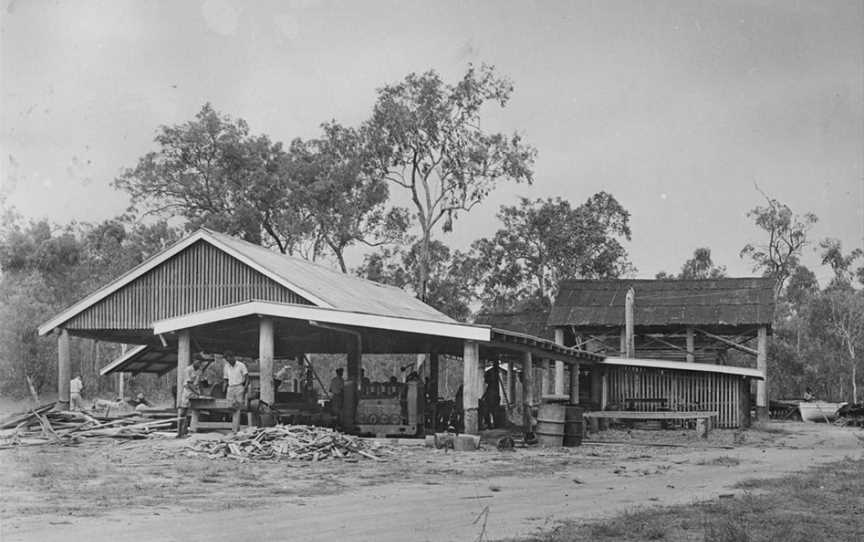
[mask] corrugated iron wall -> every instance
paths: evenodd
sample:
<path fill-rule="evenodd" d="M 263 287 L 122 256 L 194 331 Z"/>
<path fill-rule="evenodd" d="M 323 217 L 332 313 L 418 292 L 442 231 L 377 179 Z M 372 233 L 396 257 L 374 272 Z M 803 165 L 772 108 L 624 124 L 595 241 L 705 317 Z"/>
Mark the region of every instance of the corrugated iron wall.
<path fill-rule="evenodd" d="M 65 326 L 69 329 L 149 329 L 155 321 L 255 299 L 285 303 L 310 304 L 308 301 L 250 267 L 204 242 L 198 242 L 109 296 L 70 320 Z"/>
<path fill-rule="evenodd" d="M 625 405 L 629 400 L 650 399 L 667 399 L 666 408 L 676 411 L 718 411 L 718 425 L 723 428 L 738 428 L 741 424 L 740 414 L 741 396 L 741 377 L 736 375 L 695 372 L 688 372 L 637 367 L 607 367 L 608 404 Z M 650 405 L 642 405 L 639 410 L 651 410 Z"/>

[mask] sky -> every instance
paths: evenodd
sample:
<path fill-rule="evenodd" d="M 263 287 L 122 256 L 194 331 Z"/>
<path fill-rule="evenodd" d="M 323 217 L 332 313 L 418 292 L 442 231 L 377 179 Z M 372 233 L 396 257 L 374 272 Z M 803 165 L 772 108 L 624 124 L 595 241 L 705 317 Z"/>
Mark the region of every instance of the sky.
<path fill-rule="evenodd" d="M 738 257 L 743 245 L 764 240 L 746 212 L 765 201 L 759 190 L 789 205 L 796 213 L 813 212 L 820 218 L 810 235 L 814 245 L 825 237 L 840 238 L 846 251 L 864 245 L 864 3 L 857 1 L 595 1 L 257 1 L 87 1 L 3 0 L 0 32 L 0 199 L 29 219 L 97 222 L 125 211 L 128 197 L 112 188 L 111 181 L 151 149 L 158 126 L 185 123 L 208 101 L 219 111 L 247 121 L 253 131 L 281 141 L 317 136 L 320 123 L 333 119 L 353 126 L 368 117 L 378 88 L 414 72 L 435 70 L 454 83 L 470 64 L 488 63 L 512 80 L 515 90 L 508 106 L 484 111 L 484 129 L 519 133 L 538 150 L 534 185 L 502 185 L 484 204 L 455 222 L 453 234 L 438 233 L 447 244 L 461 248 L 497 230 L 496 211 L 523 198 L 562 197 L 577 205 L 602 189 L 614 195 L 631 214 L 632 241 L 625 245 L 640 277 L 650 278 L 660 271 L 677 271 L 697 247 L 710 246 L 715 263 L 725 265 L 732 276 L 751 276 L 751 265 Z M 813 246 L 805 250 L 804 262 L 815 269 L 819 262 Z M 816 274 L 825 279 L 831 271 L 819 267 Z"/>

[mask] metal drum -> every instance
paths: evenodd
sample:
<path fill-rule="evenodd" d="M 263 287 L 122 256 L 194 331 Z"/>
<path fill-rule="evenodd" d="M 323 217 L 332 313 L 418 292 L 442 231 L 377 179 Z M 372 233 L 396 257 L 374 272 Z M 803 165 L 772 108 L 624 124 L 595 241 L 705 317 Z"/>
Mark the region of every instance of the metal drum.
<path fill-rule="evenodd" d="M 536 434 L 539 443 L 544 446 L 555 447 L 563 447 L 565 416 L 565 405 L 558 403 L 544 403 L 539 406 Z"/>
<path fill-rule="evenodd" d="M 563 445 L 567 447 L 580 446 L 582 442 L 585 428 L 583 415 L 584 410 L 581 406 L 575 405 L 567 405 L 565 411 L 564 432 Z"/>

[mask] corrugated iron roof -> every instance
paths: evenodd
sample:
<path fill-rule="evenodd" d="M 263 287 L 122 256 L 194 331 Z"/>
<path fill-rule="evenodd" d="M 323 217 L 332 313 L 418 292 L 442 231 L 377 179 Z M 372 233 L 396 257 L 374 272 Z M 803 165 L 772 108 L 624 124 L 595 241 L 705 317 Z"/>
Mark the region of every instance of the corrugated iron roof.
<path fill-rule="evenodd" d="M 243 241 L 230 236 L 204 229 L 200 229 L 152 257 L 57 315 L 38 328 L 40 335 L 44 335 L 113 293 L 127 286 L 148 272 L 199 242 L 207 242 L 318 306 L 346 311 L 410 318 L 437 322 L 458 323 L 449 317 L 424 303 L 409 293 L 401 289 L 373 282 L 298 258 L 274 252 L 266 248 Z"/>
<path fill-rule="evenodd" d="M 554 341 L 554 329 L 547 324 L 549 315 L 548 311 L 525 311 L 523 312 L 517 312 L 481 313 L 475 318 L 475 323 L 480 324 L 488 325 L 495 328 L 526 334 L 545 339 Z"/>
<path fill-rule="evenodd" d="M 333 308 L 346 311 L 360 312 L 429 320 L 452 323 L 457 322 L 436 310 L 402 289 L 374 282 L 349 274 L 345 274 L 330 268 L 299 258 L 281 254 L 260 246 L 223 234 L 205 230 L 209 236 L 242 254 L 257 264 L 287 281 L 325 301 Z"/>
<path fill-rule="evenodd" d="M 599 327 L 624 325 L 624 308 L 626 293 L 631 286 L 635 291 L 634 314 L 635 326 L 697 325 L 771 325 L 774 308 L 773 280 L 769 278 L 724 278 L 720 279 L 690 280 L 660 279 L 572 280 L 563 281 L 547 322 L 549 326 Z"/>

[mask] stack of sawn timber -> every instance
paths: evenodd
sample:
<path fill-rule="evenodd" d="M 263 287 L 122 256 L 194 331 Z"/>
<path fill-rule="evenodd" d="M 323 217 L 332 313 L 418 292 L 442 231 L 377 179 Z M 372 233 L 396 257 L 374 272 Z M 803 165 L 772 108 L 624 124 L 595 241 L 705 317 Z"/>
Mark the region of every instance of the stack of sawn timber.
<path fill-rule="evenodd" d="M 76 444 L 85 438 L 111 438 L 134 439 L 146 438 L 157 431 L 163 431 L 176 425 L 176 419 L 152 420 L 136 416 L 107 420 L 92 416 L 84 412 L 66 411 L 52 411 L 54 404 L 49 404 L 30 411 L 26 414 L 18 415 L 0 425 L 0 449 L 18 446 L 27 446 L 47 444 Z"/>
<path fill-rule="evenodd" d="M 211 458 L 224 457 L 243 460 L 252 459 L 260 460 L 284 458 L 284 459 L 318 461 L 332 458 L 352 462 L 362 458 L 383 461 L 384 455 L 392 452 L 384 446 L 372 445 L 367 441 L 326 428 L 301 425 L 278 425 L 274 427 L 248 429 L 225 437 L 219 440 L 197 440 L 190 443 L 189 447 L 195 452 L 205 454 Z"/>

